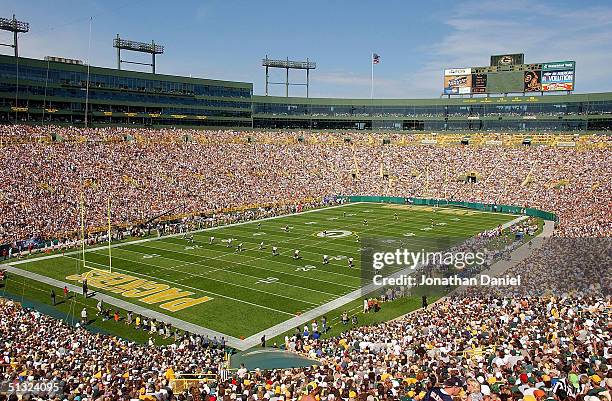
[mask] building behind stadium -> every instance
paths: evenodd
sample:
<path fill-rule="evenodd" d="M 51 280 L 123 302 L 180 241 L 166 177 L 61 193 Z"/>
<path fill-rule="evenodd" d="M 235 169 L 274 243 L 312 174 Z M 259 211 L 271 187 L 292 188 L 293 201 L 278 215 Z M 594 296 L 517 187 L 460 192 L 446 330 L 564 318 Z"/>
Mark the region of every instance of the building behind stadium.
<path fill-rule="evenodd" d="M 355 99 L 254 96 L 252 83 L 193 78 L 88 66 L 79 61 L 48 57 L 43 60 L 0 55 L 0 123 L 59 124 L 98 126 L 116 125 L 154 127 L 305 129 L 412 131 L 489 131 L 600 132 L 612 129 L 612 93 L 537 95 L 528 92 L 516 95 L 443 97 L 432 99 Z"/>

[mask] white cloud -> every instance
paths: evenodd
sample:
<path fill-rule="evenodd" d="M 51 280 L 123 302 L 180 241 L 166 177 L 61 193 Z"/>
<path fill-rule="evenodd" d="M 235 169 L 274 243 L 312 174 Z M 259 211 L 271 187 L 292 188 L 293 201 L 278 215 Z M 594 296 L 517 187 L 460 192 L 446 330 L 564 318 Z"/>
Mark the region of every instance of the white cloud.
<path fill-rule="evenodd" d="M 415 50 L 425 55 L 425 61 L 418 66 L 407 66 L 408 72 L 389 78 L 375 77 L 375 98 L 424 98 L 438 97 L 442 92 L 443 68 L 489 65 L 489 55 L 518 52 L 525 53 L 526 63 L 571 60 L 576 60 L 576 87 L 578 92 L 596 92 L 612 90 L 612 82 L 609 77 L 608 66 L 612 65 L 612 7 L 583 5 L 579 8 L 563 8 L 557 3 L 546 4 L 523 0 L 502 3 L 495 0 L 461 2 L 445 14 L 453 17 L 438 20 L 440 24 L 447 27 L 448 33 L 436 43 L 431 43 L 426 32 Z M 310 92 L 317 96 L 369 98 L 370 74 L 357 74 L 346 70 L 326 73 L 317 73 L 312 79 L 315 89 Z"/>
<path fill-rule="evenodd" d="M 438 95 L 442 88 L 442 68 L 488 65 L 488 55 L 510 52 L 523 52 L 527 63 L 568 60 L 576 60 L 577 88 L 582 92 L 611 90 L 607 68 L 612 62 L 612 7 L 592 7 L 584 6 L 578 9 L 563 9 L 556 5 L 552 7 L 527 1 L 502 2 L 494 1 L 479 1 L 462 4 L 448 14 L 456 16 L 443 21 L 451 30 L 438 44 L 431 46 L 429 59 L 415 74 L 413 92 L 426 97 Z"/>
<path fill-rule="evenodd" d="M 432 31 L 438 31 L 439 26 L 445 27 L 445 34 L 434 42 L 433 35 L 424 30 L 420 37 L 407 39 L 417 56 L 418 64 L 398 57 L 404 65 L 396 65 L 390 53 L 406 52 L 404 48 L 389 49 L 375 72 L 375 98 L 437 98 L 442 92 L 443 68 L 487 65 L 491 54 L 511 52 L 523 52 L 527 62 L 559 61 L 568 59 L 576 61 L 576 88 L 580 92 L 612 91 L 609 67 L 612 63 L 612 5 L 591 6 L 586 1 L 578 7 L 565 5 L 552 1 L 515 0 L 508 2 L 493 0 L 458 1 L 441 13 L 435 13 Z M 263 72 L 258 60 L 246 57 L 241 63 L 225 61 L 224 54 L 247 54 L 244 42 L 227 44 L 223 54 L 216 57 L 190 57 L 186 51 L 167 45 L 167 53 L 159 60 L 158 71 L 178 75 L 184 74 L 215 79 L 240 80 L 254 83 L 257 93 L 263 93 Z M 80 17 L 56 28 L 41 31 L 35 28 L 20 38 L 21 56 L 39 58 L 51 55 L 87 60 L 88 18 L 81 12 Z M 369 64 L 359 71 L 353 66 L 336 66 L 330 70 L 323 68 L 312 71 L 310 96 L 368 98 L 370 94 Z M 110 41 L 113 35 L 109 27 L 116 28 L 123 11 L 94 9 L 101 16 L 94 19 L 90 60 L 92 65 L 114 67 L 116 55 Z M 200 22 L 214 17 L 215 7 L 209 3 L 203 3 L 192 11 L 195 19 Z M 305 94 L 305 89 L 293 86 L 289 92 L 299 95 Z M 272 93 L 284 95 L 284 86 L 274 86 Z M 304 80 L 303 74 L 295 75 L 290 79 L 300 82 Z M 146 67 L 129 66 L 146 71 Z M 129 54 L 139 61 L 140 55 Z M 334 59 L 325 64 L 333 65 Z M 274 81 L 284 80 L 284 76 Z"/>

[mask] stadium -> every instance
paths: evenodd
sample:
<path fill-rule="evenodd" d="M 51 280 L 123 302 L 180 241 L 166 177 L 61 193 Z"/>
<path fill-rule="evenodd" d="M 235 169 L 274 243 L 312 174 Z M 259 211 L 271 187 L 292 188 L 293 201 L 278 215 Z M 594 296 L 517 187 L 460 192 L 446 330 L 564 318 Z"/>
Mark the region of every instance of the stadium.
<path fill-rule="evenodd" d="M 13 53 L 0 55 L 0 286 L 0 400 L 170 400 L 527 401 L 612 401 L 612 178 L 612 92 L 574 93 L 577 61 L 526 61 L 522 53 L 492 55 L 488 66 L 443 69 L 441 96 L 421 99 L 308 97 L 309 76 L 318 67 L 312 60 L 264 59 L 265 94 L 256 96 L 253 83 L 157 73 L 163 45 L 114 38 L 118 68 L 99 67 L 80 60 L 49 56 L 41 59 L 18 56 L 18 35 L 28 35 L 29 24 L 14 18 L 0 18 L 0 30 L 11 32 Z M 306 97 L 289 97 L 289 71 L 306 73 Z M 125 61 L 127 51 L 147 54 L 151 63 Z M 285 82 L 270 82 L 270 67 L 286 72 Z M 268 85 L 284 85 L 285 96 L 269 96 Z M 152 72 L 125 70 L 124 63 L 145 64 Z M 379 54 L 371 53 L 372 91 Z"/>

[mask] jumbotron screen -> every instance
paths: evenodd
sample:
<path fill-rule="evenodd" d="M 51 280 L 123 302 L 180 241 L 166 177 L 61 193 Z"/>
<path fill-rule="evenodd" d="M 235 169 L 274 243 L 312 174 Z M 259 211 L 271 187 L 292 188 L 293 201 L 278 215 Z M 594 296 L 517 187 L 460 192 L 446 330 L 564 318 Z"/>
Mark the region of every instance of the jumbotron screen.
<path fill-rule="evenodd" d="M 444 85 L 443 94 L 448 95 L 473 94 L 514 93 L 563 91 L 573 91 L 575 78 L 575 61 L 561 61 L 530 64 L 498 65 L 483 67 L 452 68 L 444 70 Z"/>

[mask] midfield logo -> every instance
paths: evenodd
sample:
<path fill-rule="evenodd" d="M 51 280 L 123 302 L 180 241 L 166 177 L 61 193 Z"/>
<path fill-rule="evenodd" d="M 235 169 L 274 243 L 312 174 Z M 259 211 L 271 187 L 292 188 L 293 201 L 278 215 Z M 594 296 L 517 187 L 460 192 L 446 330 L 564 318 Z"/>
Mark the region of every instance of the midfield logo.
<path fill-rule="evenodd" d="M 316 237 L 329 238 L 336 238 L 347 237 L 353 234 L 353 232 L 352 231 L 344 230 L 331 230 L 327 231 L 318 232 Z"/>

